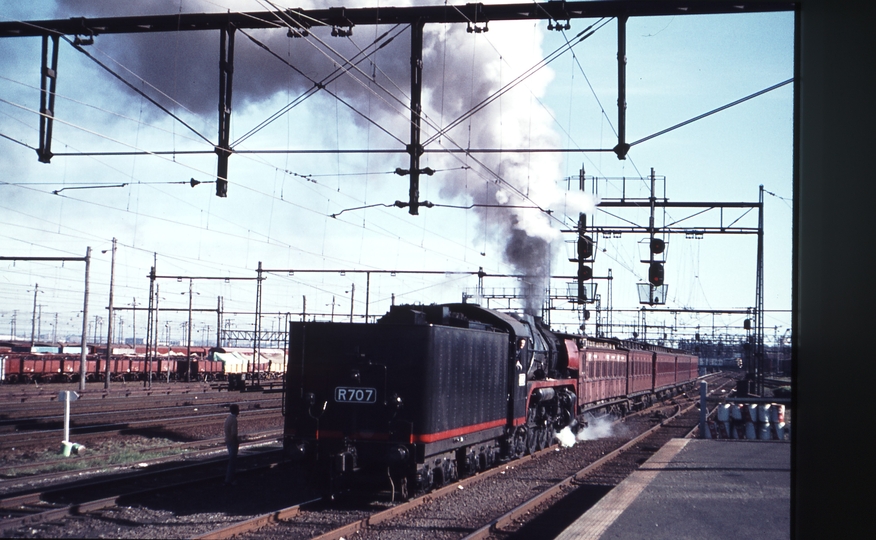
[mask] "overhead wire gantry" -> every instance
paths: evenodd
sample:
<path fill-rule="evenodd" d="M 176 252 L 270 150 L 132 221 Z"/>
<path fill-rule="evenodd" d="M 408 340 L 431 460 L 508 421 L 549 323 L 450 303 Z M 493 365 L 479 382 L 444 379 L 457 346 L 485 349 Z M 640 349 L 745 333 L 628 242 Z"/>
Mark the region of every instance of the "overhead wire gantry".
<path fill-rule="evenodd" d="M 570 19 L 591 18 L 616 18 L 618 25 L 618 142 L 613 148 L 594 151 L 612 151 L 623 160 L 633 143 L 627 143 L 625 129 L 626 59 L 625 55 L 626 23 L 629 17 L 786 11 L 793 11 L 796 3 L 785 1 L 762 1 L 744 4 L 721 0 L 702 2 L 659 0 L 599 0 L 573 2 L 559 1 L 489 5 L 478 3 L 427 6 L 302 9 L 250 12 L 209 13 L 97 18 L 75 18 L 60 20 L 0 22 L 0 37 L 42 37 L 39 145 L 37 151 L 39 161 L 49 163 L 53 155 L 51 148 L 53 123 L 55 115 L 55 92 L 58 75 L 58 50 L 60 37 L 72 36 L 71 45 L 84 52 L 83 47 L 93 43 L 95 36 L 103 34 L 125 34 L 191 31 L 220 31 L 219 93 L 219 128 L 214 150 L 217 156 L 216 196 L 227 197 L 228 160 L 235 151 L 230 141 L 234 60 L 235 30 L 285 28 L 294 37 L 306 37 L 314 26 L 332 27 L 332 36 L 349 37 L 356 25 L 409 25 L 411 34 L 410 113 L 410 138 L 403 151 L 409 155 L 409 168 L 399 170 L 410 177 L 408 202 L 403 204 L 411 215 L 416 215 L 422 203 L 419 199 L 419 177 L 426 171 L 420 167 L 420 158 L 426 150 L 421 140 L 423 60 L 423 31 L 426 24 L 437 23 L 467 24 L 469 33 L 487 32 L 489 21 L 549 20 L 549 28 L 570 29 Z M 477 153 L 479 149 L 458 149 L 467 153 Z"/>

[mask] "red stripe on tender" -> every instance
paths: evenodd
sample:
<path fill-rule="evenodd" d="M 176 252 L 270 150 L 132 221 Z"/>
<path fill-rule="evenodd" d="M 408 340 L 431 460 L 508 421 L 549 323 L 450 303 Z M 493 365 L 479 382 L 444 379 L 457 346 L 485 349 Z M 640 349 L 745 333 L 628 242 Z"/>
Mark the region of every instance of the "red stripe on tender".
<path fill-rule="evenodd" d="M 418 435 L 415 434 L 411 436 L 410 443 L 429 443 L 448 438 L 461 436 L 480 431 L 505 425 L 505 419 L 500 419 L 492 421 L 463 427 L 438 433 Z M 376 432 L 363 432 L 351 434 L 349 438 L 353 440 L 380 440 L 384 441 L 389 440 L 389 434 Z M 344 436 L 342 432 L 330 430 L 321 430 L 316 432 L 316 439 L 340 439 Z"/>
<path fill-rule="evenodd" d="M 466 426 L 441 432 L 428 434 L 413 434 L 410 439 L 410 443 L 430 443 L 454 437 L 457 437 L 489 429 L 504 426 L 507 422 L 504 418 L 478 424 Z M 367 432 L 369 433 L 357 433 L 350 436 L 351 439 L 358 440 L 389 440 L 389 433 Z M 338 439 L 343 438 L 343 433 L 338 431 L 328 430 L 321 430 L 316 432 L 316 439 Z M 513 420 L 513 425 L 517 426 L 525 423 L 526 417 L 520 417 Z"/>
<path fill-rule="evenodd" d="M 412 436 L 412 442 L 425 443 L 429 443 L 448 438 L 460 436 L 492 428 L 504 426 L 506 422 L 505 418 L 496 420 L 449 430 L 442 432 L 429 434 L 415 435 Z"/>

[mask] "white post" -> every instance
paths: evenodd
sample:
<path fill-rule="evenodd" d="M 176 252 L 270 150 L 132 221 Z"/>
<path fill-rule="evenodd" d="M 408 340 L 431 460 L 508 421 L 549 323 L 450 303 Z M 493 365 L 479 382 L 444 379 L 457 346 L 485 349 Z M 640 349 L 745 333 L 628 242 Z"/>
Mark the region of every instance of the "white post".
<path fill-rule="evenodd" d="M 69 432 L 70 410 L 70 403 L 78 399 L 79 395 L 73 391 L 61 391 L 58 395 L 58 400 L 65 402 L 64 423 L 64 437 L 62 443 L 69 442 Z"/>
<path fill-rule="evenodd" d="M 700 438 L 710 439 L 711 435 L 707 423 L 708 408 L 707 404 L 708 384 L 706 381 L 701 381 L 700 384 Z"/>
<path fill-rule="evenodd" d="M 65 400 L 64 425 L 64 434 L 63 441 L 69 441 L 69 431 L 70 409 L 70 400 Z"/>

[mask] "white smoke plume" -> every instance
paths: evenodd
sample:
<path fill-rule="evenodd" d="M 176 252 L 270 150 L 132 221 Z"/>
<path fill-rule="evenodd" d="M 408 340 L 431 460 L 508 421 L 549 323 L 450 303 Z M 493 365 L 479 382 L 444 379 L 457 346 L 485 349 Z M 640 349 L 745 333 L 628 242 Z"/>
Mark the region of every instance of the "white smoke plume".
<path fill-rule="evenodd" d="M 579 441 L 593 440 L 605 438 L 615 435 L 615 426 L 610 416 L 591 417 L 587 417 L 587 426 L 580 430 L 576 435 L 576 439 Z"/>
<path fill-rule="evenodd" d="M 595 417 L 588 415 L 586 418 L 587 425 L 579 430 L 577 433 L 573 433 L 570 427 L 566 426 L 561 431 L 556 433 L 556 436 L 562 446 L 568 448 L 574 446 L 577 442 L 600 439 L 622 435 L 626 432 L 626 427 L 622 424 L 615 424 L 612 417 L 608 416 Z"/>
<path fill-rule="evenodd" d="M 562 447 L 566 448 L 570 448 L 574 446 L 577 441 L 574 434 L 569 426 L 565 426 L 559 433 L 558 431 L 555 435 L 559 442 Z"/>

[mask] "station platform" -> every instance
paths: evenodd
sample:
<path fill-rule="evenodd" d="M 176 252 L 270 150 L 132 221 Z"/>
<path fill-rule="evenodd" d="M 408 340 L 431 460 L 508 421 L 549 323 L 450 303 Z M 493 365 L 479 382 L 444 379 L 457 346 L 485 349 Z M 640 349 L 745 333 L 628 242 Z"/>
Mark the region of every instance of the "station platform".
<path fill-rule="evenodd" d="M 789 539 L 791 534 L 791 475 L 790 442 L 772 441 L 674 439 L 656 453 L 635 472 L 608 493 L 557 537 L 557 540 L 659 539 L 672 540 L 691 538 L 712 540 L 754 538 L 761 540 L 774 539 Z"/>

